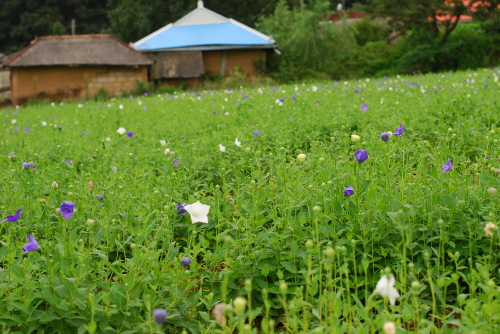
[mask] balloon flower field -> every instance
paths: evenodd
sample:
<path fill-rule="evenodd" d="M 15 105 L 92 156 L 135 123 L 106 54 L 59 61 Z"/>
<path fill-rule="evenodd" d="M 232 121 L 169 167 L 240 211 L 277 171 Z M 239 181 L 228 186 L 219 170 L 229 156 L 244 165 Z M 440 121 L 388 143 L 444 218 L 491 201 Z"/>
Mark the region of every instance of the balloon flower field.
<path fill-rule="evenodd" d="M 171 94 L 131 96 L 104 101 L 51 103 L 2 109 L 1 147 L 0 260 L 0 329 L 2 333 L 382 333 L 500 333 L 499 209 L 500 141 L 500 70 L 485 69 L 471 72 L 402 76 L 344 82 L 310 82 L 284 86 L 252 88 L 230 87 L 222 91 L 178 92 Z"/>

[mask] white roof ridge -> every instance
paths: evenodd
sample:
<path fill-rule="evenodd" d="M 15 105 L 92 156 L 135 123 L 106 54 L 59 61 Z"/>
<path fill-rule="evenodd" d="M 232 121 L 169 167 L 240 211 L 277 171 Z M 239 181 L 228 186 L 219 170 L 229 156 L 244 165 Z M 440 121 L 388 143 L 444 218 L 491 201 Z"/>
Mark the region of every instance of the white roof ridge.
<path fill-rule="evenodd" d="M 246 25 L 235 20 L 230 18 L 229 21 L 234 24 L 243 29 L 267 41 L 272 42 L 277 42 L 270 36 L 268 36 Z"/>
<path fill-rule="evenodd" d="M 230 19 L 204 7 L 199 7 L 187 14 L 185 16 L 173 23 L 174 26 L 181 25 L 183 21 L 187 21 L 190 17 L 200 12 L 204 12 L 206 13 L 214 16 L 221 20 L 229 21 Z"/>
<path fill-rule="evenodd" d="M 169 24 L 158 30 L 150 34 L 145 37 L 134 43 L 132 43 L 132 47 L 135 49 L 137 49 L 137 47 L 145 42 L 150 39 L 156 36 L 173 27 L 173 25 L 174 24 L 170 23 Z"/>

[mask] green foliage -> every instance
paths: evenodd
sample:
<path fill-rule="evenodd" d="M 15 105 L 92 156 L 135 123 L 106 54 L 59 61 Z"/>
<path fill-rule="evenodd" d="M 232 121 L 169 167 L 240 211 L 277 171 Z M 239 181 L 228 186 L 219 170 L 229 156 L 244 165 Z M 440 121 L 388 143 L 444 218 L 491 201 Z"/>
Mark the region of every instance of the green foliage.
<path fill-rule="evenodd" d="M 371 76 L 382 76 L 416 72 L 420 73 L 462 70 L 496 65 L 500 63 L 500 35 L 487 35 L 480 24 L 472 23 L 459 25 L 446 44 L 441 43 L 426 30 L 422 29 L 413 31 L 405 38 L 394 45 L 389 45 L 385 40 L 373 41 L 351 49 L 344 53 L 337 56 L 330 70 L 333 78 L 357 78 Z"/>
<path fill-rule="evenodd" d="M 355 36 L 357 44 L 362 47 L 370 42 L 384 41 L 388 39 L 391 33 L 390 28 L 382 26 L 376 22 L 371 18 L 365 18 L 354 23 Z"/>
<path fill-rule="evenodd" d="M 209 334 L 216 333 L 381 333 L 385 322 L 394 321 L 399 332 L 432 333 L 498 333 L 500 304 L 500 231 L 492 228 L 490 237 L 484 233 L 489 222 L 499 225 L 500 198 L 491 187 L 499 188 L 500 130 L 498 92 L 500 88 L 499 69 L 486 69 L 473 72 L 404 76 L 336 83 L 329 81 L 255 88 L 158 95 L 151 94 L 99 102 L 45 104 L 5 110 L 0 139 L 4 144 L 0 162 L 3 171 L 1 220 L 23 207 L 19 221 L 0 223 L 0 329 L 7 333 L 152 333 L 156 332 Z M 189 215 L 179 216 L 176 204 L 199 202 L 210 206 L 208 224 L 192 224 Z M 374 291 L 380 277 L 391 272 L 395 278 L 395 287 L 401 295 L 394 306 Z M 227 310 L 225 325 L 221 325 L 210 315 L 218 302 L 233 303 L 238 296 L 247 299 L 246 307 Z M 150 313 L 156 308 L 166 308 L 170 313 L 163 327 L 156 326 Z M 74 201 L 77 210 L 68 221 L 57 211 L 62 201 Z M 27 234 L 35 236 L 39 250 L 21 255 Z M 378 134 L 392 130 L 402 123 L 406 132 L 382 142 Z M 353 157 L 358 149 L 368 150 L 369 159 L 360 164 Z M 120 126 L 138 135 L 131 138 L 116 132 Z M 453 168 L 443 174 L 441 166 L 450 158 Z M 21 168 L 23 162 L 33 161 L 38 169 Z M 180 264 L 184 255 L 193 260 L 188 268 Z M 345 187 L 353 186 L 353 196 L 343 195 Z M 381 46 L 371 42 L 364 46 L 381 51 Z M 359 109 L 362 104 L 369 105 L 366 113 Z M 225 153 L 219 150 L 218 143 L 227 147 Z M 243 147 L 233 144 L 236 136 Z M 353 133 L 361 138 L 352 142 Z"/>
<path fill-rule="evenodd" d="M 98 33 L 110 26 L 107 20 L 107 10 L 105 2 L 98 0 L 71 0 L 39 1 L 3 0 L 0 9 L 0 51 L 7 53 L 17 51 L 25 47 L 37 36 L 44 36 L 54 34 L 62 34 L 69 31 L 72 18 L 76 20 L 76 34 L 94 33 Z"/>
<path fill-rule="evenodd" d="M 128 97 L 130 94 L 138 96 L 148 94 L 170 94 L 175 92 L 177 89 L 165 83 L 157 82 L 145 82 L 142 80 L 136 79 L 136 88 L 131 92 L 123 92 L 123 97 Z"/>
<path fill-rule="evenodd" d="M 67 29 L 61 22 L 57 21 L 52 25 L 50 35 L 66 35 L 67 33 Z"/>
<path fill-rule="evenodd" d="M 94 96 L 94 100 L 97 101 L 104 101 L 108 99 L 109 99 L 110 95 L 104 88 L 100 88 Z"/>
<path fill-rule="evenodd" d="M 329 2 L 318 1 L 306 7 L 303 11 L 289 8 L 284 1 L 280 1 L 276 7 L 274 15 L 262 18 L 256 26 L 265 33 L 272 36 L 278 41 L 278 45 L 281 55 L 274 55 L 270 61 L 273 74 L 278 80 L 291 81 L 308 76 L 321 76 L 328 77 L 335 62 L 335 57 L 356 46 L 354 31 L 348 26 L 330 24 L 324 21 L 324 17 L 328 14 Z"/>
<path fill-rule="evenodd" d="M 394 47 L 394 64 L 396 71 L 402 73 L 439 71 L 448 70 L 461 70 L 489 66 L 493 66 L 499 63 L 500 58 L 497 53 L 498 48 L 497 43 L 499 36 L 486 35 L 481 29 L 480 25 L 471 23 L 466 25 L 459 25 L 454 33 L 446 44 L 441 44 L 424 30 L 411 32 L 412 34 Z"/>
<path fill-rule="evenodd" d="M 272 85 L 277 83 L 269 77 L 264 76 L 248 77 L 237 67 L 228 75 L 223 77 L 219 74 L 215 75 L 211 73 L 206 73 L 203 79 L 200 83 L 197 89 L 204 90 L 221 90 L 226 89 L 229 87 L 256 87 L 261 86 Z"/>
<path fill-rule="evenodd" d="M 142 80 L 138 79 L 135 80 L 136 84 L 136 88 L 131 93 L 135 95 L 142 95 L 145 93 L 149 93 L 155 90 L 155 84 L 153 81 L 149 82 L 146 82 Z M 125 93 L 125 95 L 126 97 L 128 93 Z"/>

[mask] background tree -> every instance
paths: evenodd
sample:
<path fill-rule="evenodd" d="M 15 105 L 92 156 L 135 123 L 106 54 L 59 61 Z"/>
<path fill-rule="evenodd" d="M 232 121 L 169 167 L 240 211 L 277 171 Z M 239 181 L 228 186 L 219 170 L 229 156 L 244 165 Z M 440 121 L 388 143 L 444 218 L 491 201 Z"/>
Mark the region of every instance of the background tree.
<path fill-rule="evenodd" d="M 274 14 L 260 19 L 257 28 L 264 33 L 271 35 L 278 41 L 278 45 L 281 55 L 276 55 L 271 59 L 274 74 L 278 79 L 286 81 L 301 79 L 308 76 L 313 76 L 326 78 L 332 75 L 338 55 L 346 52 L 356 46 L 353 29 L 349 26 L 331 24 L 324 21 L 329 13 L 330 2 L 321 0 L 310 1 L 308 5 L 304 5 L 304 10 L 300 7 L 290 8 L 285 0 L 281 0 L 276 7 Z"/>
<path fill-rule="evenodd" d="M 36 36 L 42 36 L 69 32 L 72 18 L 76 20 L 76 34 L 93 33 L 98 33 L 109 28 L 109 22 L 107 19 L 107 9 L 106 4 L 99 0 L 2 0 L 2 5 L 0 5 L 0 51 L 7 53 L 13 52 L 21 49 L 28 45 Z"/>
<path fill-rule="evenodd" d="M 376 15 L 388 18 L 389 25 L 396 31 L 402 34 L 406 34 L 413 30 L 423 30 L 430 34 L 434 39 L 440 39 L 441 44 L 445 44 L 448 40 L 450 35 L 457 26 L 461 15 L 472 15 L 473 11 L 472 7 L 475 1 L 450 0 L 408 0 L 404 1 L 396 0 L 372 0 L 369 4 L 370 11 Z M 438 17 L 446 17 L 449 19 L 441 22 Z"/>

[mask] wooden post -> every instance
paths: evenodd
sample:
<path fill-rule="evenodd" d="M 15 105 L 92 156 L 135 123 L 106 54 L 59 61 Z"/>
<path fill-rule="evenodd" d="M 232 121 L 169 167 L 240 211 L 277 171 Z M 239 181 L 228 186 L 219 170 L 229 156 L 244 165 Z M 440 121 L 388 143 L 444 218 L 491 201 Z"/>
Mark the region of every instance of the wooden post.
<path fill-rule="evenodd" d="M 71 34 L 74 35 L 75 35 L 75 31 L 76 25 L 75 19 L 72 19 L 71 22 Z"/>

